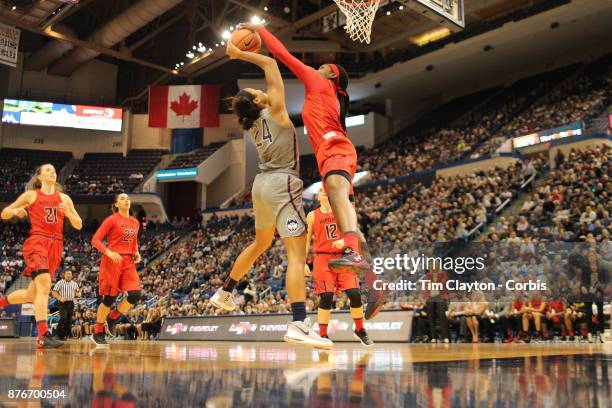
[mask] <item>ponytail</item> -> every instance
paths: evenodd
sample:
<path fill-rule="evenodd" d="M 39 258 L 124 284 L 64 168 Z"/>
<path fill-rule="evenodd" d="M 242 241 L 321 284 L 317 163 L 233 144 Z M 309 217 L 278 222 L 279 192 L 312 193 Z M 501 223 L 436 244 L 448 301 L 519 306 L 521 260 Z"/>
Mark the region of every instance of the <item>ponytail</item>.
<path fill-rule="evenodd" d="M 344 131 L 346 131 L 346 116 L 347 116 L 350 104 L 350 99 L 347 90 L 349 82 L 349 77 L 345 69 L 341 66 L 337 64 L 330 64 L 331 67 L 336 76 L 337 77 L 332 79 L 336 86 L 336 94 L 339 102 L 340 110 L 340 122 Z"/>
<path fill-rule="evenodd" d="M 254 96 L 249 92 L 242 90 L 235 96 L 231 100 L 232 109 L 238 117 L 238 121 L 244 130 L 248 130 L 252 128 L 255 121 L 259 119 L 261 110 L 254 102 Z"/>

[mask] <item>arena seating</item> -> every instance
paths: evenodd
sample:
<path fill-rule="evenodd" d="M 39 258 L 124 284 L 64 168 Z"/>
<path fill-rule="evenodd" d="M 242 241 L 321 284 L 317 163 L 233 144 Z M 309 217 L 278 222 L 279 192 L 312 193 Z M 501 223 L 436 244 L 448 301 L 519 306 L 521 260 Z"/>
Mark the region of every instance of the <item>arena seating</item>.
<path fill-rule="evenodd" d="M 494 94 L 483 103 L 483 98 L 467 98 L 464 103 L 459 104 L 454 100 L 434 112 L 431 116 L 445 118 L 436 121 L 429 117 L 425 118 L 386 142 L 360 155 L 359 162 L 362 169 L 371 171 L 372 179 L 383 179 L 431 169 L 442 164 L 450 163 L 467 156 L 476 156 L 495 149 L 501 145 L 502 139 L 496 139 L 496 143 L 491 143 L 481 146 L 495 136 L 513 117 L 521 112 L 578 68 L 574 65 L 527 78 L 517 82 Z M 469 114 L 463 116 L 457 105 L 468 105 L 463 111 Z"/>
<path fill-rule="evenodd" d="M 166 168 L 173 169 L 188 168 L 197 167 L 198 165 L 209 157 L 224 144 L 222 141 L 218 143 L 212 143 L 202 148 L 197 149 L 192 151 L 188 153 L 178 155 Z"/>
<path fill-rule="evenodd" d="M 34 169 L 41 164 L 49 163 L 53 164 L 58 174 L 72 156 L 70 152 L 39 150 L 20 149 L 8 148 L 2 148 L 0 151 L 0 192 L 5 193 L 16 193 L 23 192 L 26 184 L 31 178 Z"/>
<path fill-rule="evenodd" d="M 583 121 L 598 116 L 612 102 L 612 54 L 608 54 L 585 67 L 577 78 L 570 78 L 540 101 L 518 116 L 504 128 L 505 135 L 510 137 L 524 135 L 578 121 Z"/>
<path fill-rule="evenodd" d="M 131 150 L 126 157 L 119 153 L 87 153 L 66 182 L 67 192 L 73 194 L 93 195 L 104 194 L 112 194 L 122 191 L 131 192 L 158 163 L 165 151 L 161 150 Z"/>

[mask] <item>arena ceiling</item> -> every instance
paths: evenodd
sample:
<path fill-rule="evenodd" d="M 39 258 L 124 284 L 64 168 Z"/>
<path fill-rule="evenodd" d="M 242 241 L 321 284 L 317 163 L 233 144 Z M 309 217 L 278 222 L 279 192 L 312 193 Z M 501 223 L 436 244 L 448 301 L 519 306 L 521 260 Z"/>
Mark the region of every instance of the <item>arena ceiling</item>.
<path fill-rule="evenodd" d="M 396 1 L 383 0 L 373 29 L 371 46 L 349 41 L 341 27 L 330 28 L 330 19 L 338 9 L 332 0 L 79 0 L 0 0 L 0 22 L 24 29 L 20 50 L 26 52 L 25 69 L 39 71 L 46 70 L 52 74 L 69 76 L 83 64 L 95 57 L 119 65 L 119 104 L 129 106 L 146 98 L 146 89 L 150 84 L 213 81 L 218 82 L 235 81 L 237 72 L 222 68 L 228 61 L 224 54 L 221 35 L 228 28 L 255 15 L 266 19 L 270 29 L 290 44 L 293 51 L 305 53 L 302 57 L 316 61 L 338 52 L 365 54 L 418 46 L 408 40 L 428 33 L 440 26 L 402 4 L 414 0 Z M 466 24 L 493 18 L 543 0 L 465 0 Z"/>

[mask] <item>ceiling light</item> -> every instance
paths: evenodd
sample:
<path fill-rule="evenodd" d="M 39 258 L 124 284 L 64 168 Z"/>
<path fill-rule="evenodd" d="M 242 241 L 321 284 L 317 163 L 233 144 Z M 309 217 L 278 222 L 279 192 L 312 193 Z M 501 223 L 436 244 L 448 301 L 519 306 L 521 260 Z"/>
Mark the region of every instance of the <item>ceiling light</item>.
<path fill-rule="evenodd" d="M 231 37 L 231 33 L 227 30 L 222 33 L 222 38 L 225 39 L 229 39 Z"/>
<path fill-rule="evenodd" d="M 192 52 L 190 51 L 186 53 L 186 57 L 190 59 L 194 58 L 195 56 L 196 55 Z"/>
<path fill-rule="evenodd" d="M 256 24 L 260 24 L 261 22 L 261 18 L 259 16 L 255 15 L 250 19 L 251 23 Z"/>

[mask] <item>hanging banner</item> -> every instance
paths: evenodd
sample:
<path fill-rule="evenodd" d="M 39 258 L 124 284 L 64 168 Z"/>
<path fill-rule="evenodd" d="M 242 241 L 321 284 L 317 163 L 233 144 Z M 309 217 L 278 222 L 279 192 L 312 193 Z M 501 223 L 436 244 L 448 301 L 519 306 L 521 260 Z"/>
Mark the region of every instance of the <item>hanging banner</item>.
<path fill-rule="evenodd" d="M 17 63 L 20 34 L 20 29 L 0 23 L 0 63 L 14 67 L 15 67 Z"/>

